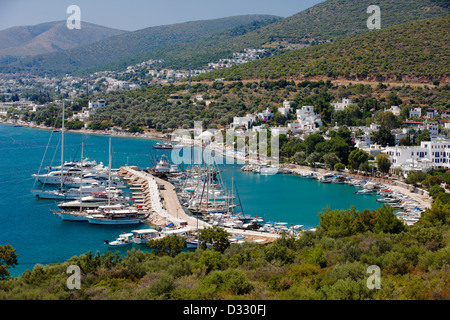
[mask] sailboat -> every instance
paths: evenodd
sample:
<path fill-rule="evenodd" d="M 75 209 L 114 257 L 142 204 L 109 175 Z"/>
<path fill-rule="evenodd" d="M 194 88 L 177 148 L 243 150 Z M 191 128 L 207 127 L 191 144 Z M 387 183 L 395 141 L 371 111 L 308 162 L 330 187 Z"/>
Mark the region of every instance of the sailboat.
<path fill-rule="evenodd" d="M 125 208 L 121 207 L 123 208 L 108 210 L 104 210 L 101 212 L 89 213 L 86 217 L 87 221 L 92 224 L 111 225 L 119 225 L 138 224 L 142 222 L 140 217 L 137 214 L 137 210 L 130 208 Z M 111 137 L 109 140 L 109 164 L 108 168 L 109 172 L 109 184 L 111 181 Z M 109 207 L 111 203 L 111 197 L 107 197 L 108 205 Z"/>
<path fill-rule="evenodd" d="M 78 212 L 67 210 L 57 211 L 53 211 L 54 214 L 56 214 L 65 221 L 87 221 L 86 215 L 87 217 L 87 215 L 83 210 L 82 193 L 80 193 L 79 196 L 79 200 L 80 204 L 78 206 L 79 210 Z M 81 159 L 83 159 L 84 141 L 83 139 L 82 144 Z"/>

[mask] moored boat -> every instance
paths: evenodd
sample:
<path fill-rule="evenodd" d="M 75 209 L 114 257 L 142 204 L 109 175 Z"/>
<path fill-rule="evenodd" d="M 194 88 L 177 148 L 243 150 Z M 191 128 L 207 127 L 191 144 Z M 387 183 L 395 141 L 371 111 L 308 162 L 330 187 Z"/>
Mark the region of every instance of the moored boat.
<path fill-rule="evenodd" d="M 107 246 L 120 247 L 132 245 L 133 241 L 129 239 L 133 236 L 133 233 L 125 233 L 120 235 L 119 236 L 115 241 L 108 242 L 110 241 L 106 240 L 105 239 L 105 244 L 109 245 Z"/>
<path fill-rule="evenodd" d="M 142 222 L 140 217 L 134 214 L 130 214 L 128 210 L 114 210 L 116 211 L 102 213 L 90 214 L 86 216 L 87 220 L 90 224 L 105 225 L 125 225 L 138 224 Z"/>

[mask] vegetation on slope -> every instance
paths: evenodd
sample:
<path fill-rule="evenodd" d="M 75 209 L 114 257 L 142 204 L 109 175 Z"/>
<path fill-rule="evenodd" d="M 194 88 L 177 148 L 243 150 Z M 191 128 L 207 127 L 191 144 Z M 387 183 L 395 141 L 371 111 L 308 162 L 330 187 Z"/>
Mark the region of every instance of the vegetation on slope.
<path fill-rule="evenodd" d="M 227 58 L 232 53 L 248 47 L 264 47 L 276 52 L 299 45 L 312 45 L 370 31 L 365 25 L 368 18 L 367 7 L 371 5 L 378 5 L 382 13 L 382 28 L 422 19 L 445 16 L 449 13 L 445 1 L 427 0 L 386 0 L 382 1 L 362 0 L 327 0 L 311 8 L 284 19 L 271 16 L 257 15 L 244 16 L 148 28 L 72 50 L 64 51 L 64 53 L 43 55 L 30 59 L 17 60 L 10 57 L 1 61 L 4 66 L 0 70 L 4 72 L 25 71 L 40 73 L 47 72 L 61 74 L 78 72 L 83 73 L 108 69 L 115 70 L 150 59 L 167 60 L 166 67 L 187 69 L 189 63 L 196 68 L 202 67 L 221 58 Z M 223 33 L 226 29 L 234 29 Z"/>
<path fill-rule="evenodd" d="M 0 299 L 40 299 L 67 300 L 92 299 L 133 300 L 137 299 L 156 300 L 209 300 L 240 299 L 263 300 L 403 300 L 445 300 L 449 298 L 448 288 L 450 281 L 448 269 L 450 260 L 449 241 L 449 203 L 442 201 L 426 212 L 423 219 L 411 227 L 404 226 L 386 205 L 377 210 L 356 211 L 353 207 L 347 210 L 331 210 L 327 208 L 320 213 L 320 224 L 316 232 L 308 231 L 296 239 L 287 236 L 267 245 L 254 244 L 232 245 L 220 251 L 211 248 L 185 252 L 157 250 L 150 253 L 132 249 L 124 258 L 109 252 L 103 255 L 89 253 L 74 257 L 65 262 L 47 266 L 37 265 L 19 277 L 0 281 Z M 70 264 L 79 266 L 82 274 L 80 290 L 72 290 L 67 287 L 67 268 Z M 380 289 L 370 289 L 367 284 L 369 279 L 368 267 L 375 265 L 381 269 Z"/>
<path fill-rule="evenodd" d="M 282 77 L 295 78 L 322 76 L 332 78 L 341 77 L 362 80 L 366 79 L 379 81 L 390 80 L 407 80 L 418 81 L 423 78 L 430 79 L 442 79 L 450 75 L 449 52 L 449 46 L 450 40 L 448 32 L 450 25 L 450 17 L 439 18 L 419 21 L 379 30 L 374 30 L 365 34 L 339 40 L 334 42 L 292 51 L 246 64 L 216 71 L 196 77 L 199 79 L 207 79 L 224 78 L 228 80 L 255 79 L 274 79 Z"/>

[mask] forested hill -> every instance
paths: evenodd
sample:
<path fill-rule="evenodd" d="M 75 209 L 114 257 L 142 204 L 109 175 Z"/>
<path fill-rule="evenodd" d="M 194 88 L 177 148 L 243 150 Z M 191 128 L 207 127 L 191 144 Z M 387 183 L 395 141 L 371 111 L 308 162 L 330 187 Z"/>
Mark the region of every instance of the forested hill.
<path fill-rule="evenodd" d="M 228 80 L 257 79 L 274 79 L 282 77 L 299 79 L 317 76 L 325 76 L 331 78 L 341 77 L 349 79 L 382 81 L 393 80 L 416 81 L 447 78 L 450 74 L 449 53 L 450 37 L 448 31 L 450 27 L 450 16 L 445 17 L 423 20 L 378 30 L 372 30 L 368 33 L 349 37 L 333 42 L 288 52 L 231 68 L 223 69 L 200 76 L 196 79 L 207 79 L 224 78 Z"/>
<path fill-rule="evenodd" d="M 165 67 L 179 69 L 185 69 L 189 63 L 195 68 L 202 68 L 210 62 L 215 62 L 222 58 L 230 58 L 233 52 L 237 52 L 247 48 L 266 48 L 276 54 L 292 48 L 316 44 L 339 39 L 352 35 L 365 33 L 369 31 L 366 23 L 369 16 L 366 9 L 371 5 L 379 5 L 381 12 L 382 28 L 388 27 L 418 20 L 444 16 L 449 13 L 444 1 L 424 0 L 327 0 L 313 7 L 288 17 L 263 26 L 261 24 L 257 25 L 242 26 L 210 35 L 188 42 L 181 42 L 149 51 L 140 56 L 135 56 L 126 60 L 117 62 L 107 67 L 108 71 L 126 65 L 131 65 L 146 59 L 162 59 L 166 60 Z"/>
<path fill-rule="evenodd" d="M 382 28 L 419 20 L 448 15 L 448 1 L 433 0 L 328 0 L 284 19 L 267 15 L 249 15 L 210 20 L 196 21 L 148 28 L 110 38 L 90 45 L 69 50 L 22 59 L 12 58 L 3 58 L 0 62 L 0 72 L 28 71 L 38 74 L 59 74 L 76 73 L 80 74 L 106 70 L 121 70 L 127 66 L 151 59 L 162 59 L 166 61 L 164 66 L 170 68 L 187 69 L 189 62 L 193 68 L 202 68 L 210 62 L 215 62 L 245 48 L 265 48 L 277 53 L 287 49 L 316 44 L 349 36 L 368 32 L 366 22 L 369 16 L 366 9 L 371 5 L 379 5 L 381 12 Z"/>
<path fill-rule="evenodd" d="M 448 5 L 449 1 L 439 0 L 327 0 L 301 12 L 272 24 L 254 33 L 246 35 L 244 38 L 259 37 L 261 41 L 267 44 L 275 45 L 289 43 L 299 43 L 307 41 L 309 42 L 323 40 L 336 40 L 347 36 L 369 32 L 366 23 L 371 13 L 367 13 L 367 8 L 372 5 L 376 5 L 380 7 L 382 28 L 388 27 L 414 21 L 444 16 L 448 15 L 449 10 Z"/>
<path fill-rule="evenodd" d="M 25 71 L 40 74 L 65 74 L 96 67 L 124 59 L 181 42 L 187 43 L 201 37 L 237 27 L 254 23 L 262 25 L 276 21 L 279 17 L 264 15 L 244 15 L 217 19 L 196 21 L 152 27 L 116 36 L 88 45 L 67 50 L 20 59 L 3 58 L 0 62 L 0 72 L 10 72 Z M 154 59 L 165 59 L 162 57 L 154 57 Z"/>

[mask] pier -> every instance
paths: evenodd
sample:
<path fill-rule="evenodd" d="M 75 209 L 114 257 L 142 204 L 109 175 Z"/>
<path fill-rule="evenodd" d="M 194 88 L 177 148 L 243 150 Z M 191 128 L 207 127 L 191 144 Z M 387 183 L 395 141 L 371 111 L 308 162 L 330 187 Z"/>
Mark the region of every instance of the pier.
<path fill-rule="evenodd" d="M 174 186 L 167 181 L 154 176 L 149 173 L 142 171 L 138 167 L 124 166 L 119 169 L 118 173 L 125 181 L 129 185 L 133 195 L 133 200 L 137 208 L 148 216 L 147 220 L 152 224 L 160 226 L 166 226 L 171 223 L 178 227 L 187 226 L 194 230 L 212 227 L 212 225 L 195 217 L 188 215 L 184 210 L 177 196 Z M 257 231 L 229 228 L 224 228 L 229 234 L 243 236 L 248 239 L 269 242 L 273 241 L 280 237 L 280 234 Z"/>

